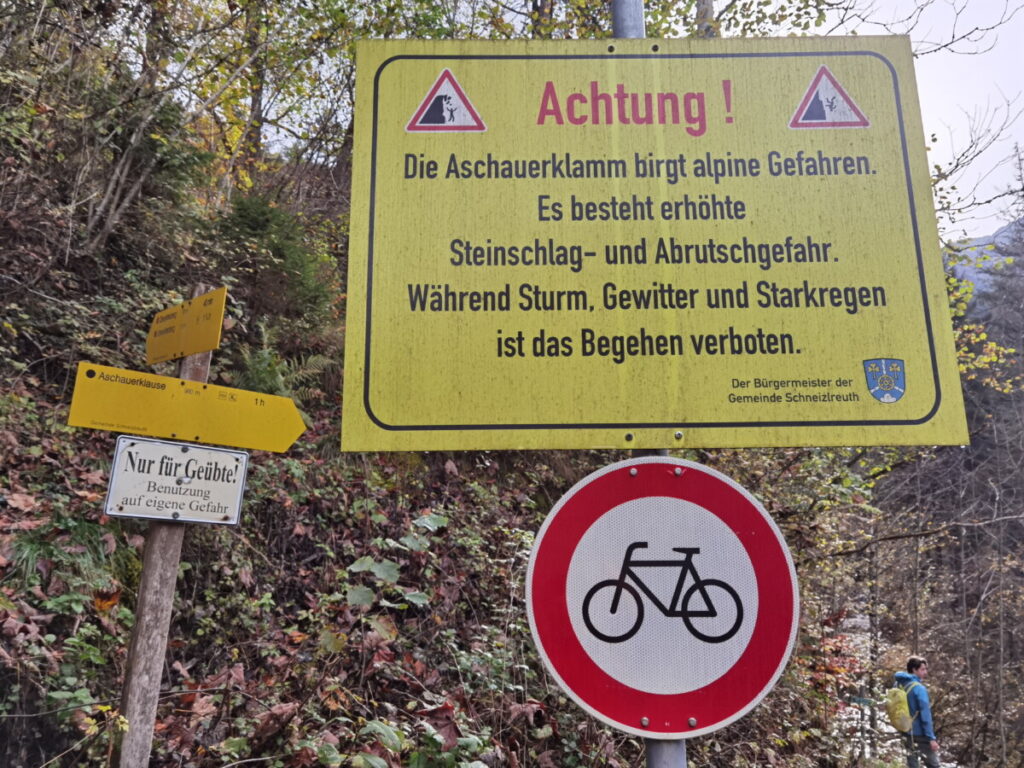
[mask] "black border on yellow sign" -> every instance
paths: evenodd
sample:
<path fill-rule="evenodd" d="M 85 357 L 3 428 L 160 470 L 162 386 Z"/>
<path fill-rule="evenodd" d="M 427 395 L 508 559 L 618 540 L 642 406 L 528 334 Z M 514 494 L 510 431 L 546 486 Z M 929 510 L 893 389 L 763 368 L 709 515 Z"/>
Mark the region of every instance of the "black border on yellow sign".
<path fill-rule="evenodd" d="M 906 426 L 921 425 L 932 419 L 939 410 L 942 396 L 923 262 L 921 243 L 909 157 L 898 73 L 889 59 L 875 51 L 845 51 L 825 50 L 800 52 L 686 53 L 616 54 L 612 44 L 607 54 L 421 54 L 396 55 L 382 62 L 374 75 L 372 145 L 371 149 L 364 362 L 363 381 L 363 404 L 367 417 L 379 428 L 390 431 L 533 430 L 569 429 L 720 428 Z M 461 61 L 544 60 L 553 61 L 584 60 L 687 59 L 851 57 L 868 56 L 882 61 L 891 73 L 910 217 L 914 239 L 917 265 L 935 396 L 931 409 L 919 419 L 876 419 L 785 421 L 711 421 L 637 422 L 438 424 L 388 424 L 377 417 L 370 402 L 371 348 L 373 293 L 375 214 L 378 147 L 378 119 L 380 80 L 385 68 L 394 62 L 406 60 L 431 61 Z"/>

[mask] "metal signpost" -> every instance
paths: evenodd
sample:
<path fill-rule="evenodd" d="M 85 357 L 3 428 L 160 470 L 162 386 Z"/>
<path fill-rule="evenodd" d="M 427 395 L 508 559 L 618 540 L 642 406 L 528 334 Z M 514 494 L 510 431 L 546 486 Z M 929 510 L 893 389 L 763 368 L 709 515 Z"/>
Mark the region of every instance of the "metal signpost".
<path fill-rule="evenodd" d="M 967 437 L 908 38 L 902 36 L 768 39 L 536 41 L 365 41 L 357 44 L 358 75 L 342 446 L 346 450 L 440 450 L 521 448 L 669 448 L 782 445 L 955 444 Z"/>
<path fill-rule="evenodd" d="M 618 38 L 646 38 L 643 0 L 612 0 L 611 5 L 613 21 L 613 37 Z M 686 741 L 682 739 L 676 740 L 667 740 L 645 739 L 645 751 L 647 762 L 647 768 L 685 768 L 687 761 Z M 709 6 L 712 0 L 698 0 L 698 15 L 709 9 L 700 5 Z M 667 451 L 661 449 L 650 452 L 656 455 L 667 456 Z"/>
<path fill-rule="evenodd" d="M 958 444 L 968 441 L 908 38 L 901 37 L 645 40 L 642 0 L 613 0 L 614 41 L 365 41 L 357 44 L 357 86 L 342 447 L 347 451 L 592 448 L 655 449 L 730 446 Z M 592 715 L 647 742 L 647 768 L 684 768 L 687 738 L 721 729 L 755 707 L 777 681 L 791 652 L 799 619 L 794 568 L 780 532 L 753 496 L 717 472 L 683 461 L 650 455 L 601 469 L 576 485 L 556 506 L 537 536 L 526 585 L 531 628 L 545 664 L 570 696 Z M 715 34 L 712 1 L 694 4 L 702 39 Z"/>
<path fill-rule="evenodd" d="M 685 748 L 679 740 L 712 732 L 740 718 L 760 702 L 779 678 L 793 648 L 800 613 L 795 571 L 783 537 L 763 507 L 748 492 L 724 475 L 692 462 L 664 457 L 647 457 L 620 462 L 596 471 L 567 491 L 547 517 L 535 541 L 527 577 L 527 609 L 535 642 L 549 671 L 572 698 L 589 713 L 620 730 L 651 740 L 667 740 L 663 765 L 678 768 L 685 762 Z"/>

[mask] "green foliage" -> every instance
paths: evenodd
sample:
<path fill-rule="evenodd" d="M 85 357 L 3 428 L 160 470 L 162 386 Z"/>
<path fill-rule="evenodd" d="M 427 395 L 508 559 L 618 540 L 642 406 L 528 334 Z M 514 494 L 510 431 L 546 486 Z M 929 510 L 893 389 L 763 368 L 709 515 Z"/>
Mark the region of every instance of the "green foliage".
<path fill-rule="evenodd" d="M 950 309 L 956 336 L 957 352 L 960 372 L 963 379 L 1003 394 L 1009 394 L 1021 387 L 1024 377 L 1019 369 L 1018 350 L 1001 341 L 989 331 L 993 322 L 984 322 L 968 315 L 968 308 L 976 304 L 975 287 L 971 280 L 959 277 L 951 273 L 946 277 Z M 992 245 L 979 252 L 973 250 L 969 253 L 949 248 L 946 254 L 948 263 L 952 266 L 968 265 L 996 277 L 1018 273 L 1013 257 L 997 254 Z M 988 297 L 990 301 L 998 302 L 1000 297 Z M 1005 335 L 1013 339 L 1013 333 Z M 998 319 L 994 324 L 998 327 Z"/>
<path fill-rule="evenodd" d="M 451 36 L 502 39 L 529 37 L 544 39 L 600 39 L 612 36 L 612 18 L 609 4 L 601 0 L 573 0 L 563 3 L 524 3 L 520 4 L 478 3 L 470 19 L 459 19 L 451 31 Z M 825 23 L 827 12 L 836 6 L 829 0 L 794 0 L 787 2 L 772 0 L 747 0 L 743 2 L 716 3 L 710 25 L 716 36 L 750 37 L 786 34 L 812 34 L 820 31 Z M 697 37 L 696 0 L 647 0 L 643 7 L 646 35 L 650 38 Z"/>
<path fill-rule="evenodd" d="M 260 195 L 234 197 L 231 213 L 221 222 L 219 235 L 232 246 L 231 256 L 237 260 L 235 278 L 240 272 L 248 277 L 253 287 L 251 293 L 259 299 L 255 314 L 315 320 L 322 320 L 332 300 L 331 283 L 324 279 L 332 263 L 322 250 L 307 243 L 299 219 Z"/>
<path fill-rule="evenodd" d="M 335 306 L 339 293 L 336 261 L 328 237 L 334 231 L 285 210 L 265 197 L 235 195 L 231 209 L 205 236 L 203 250 L 211 264 L 216 265 L 220 282 L 226 285 L 245 322 L 236 335 L 244 339 L 237 349 L 231 370 L 222 368 L 225 383 L 270 393 L 294 395 L 305 401 L 323 400 L 325 388 L 340 383 L 340 331 Z M 222 348 L 230 356 L 231 346 Z"/>
<path fill-rule="evenodd" d="M 341 365 L 340 361 L 317 353 L 292 359 L 286 359 L 281 356 L 278 345 L 273 343 L 265 324 L 260 324 L 259 329 L 260 342 L 258 348 L 245 343 L 239 345 L 235 372 L 222 371 L 221 378 L 237 388 L 292 398 L 306 409 L 334 405 L 327 402 L 331 383 L 339 381 Z"/>
<path fill-rule="evenodd" d="M 134 589 L 139 571 L 138 552 L 118 525 L 100 522 L 97 510 L 105 480 L 97 447 L 110 441 L 75 441 L 73 431 L 62 425 L 63 413 L 45 408 L 21 387 L 0 396 L 0 442 L 8 447 L 0 486 L 0 598 L 0 738 L 0 761 L 13 763 L 31 752 L 30 744 L 54 746 L 64 740 L 75 745 L 85 765 L 90 754 L 98 758 L 123 729 L 123 720 L 102 700 L 116 697 L 117 676 L 123 671 L 123 652 L 133 616 L 121 601 L 122 591 Z M 24 719 L 26 715 L 40 710 L 53 712 L 45 721 Z"/>
<path fill-rule="evenodd" d="M 0 238 L 6 246 L 0 250 L 0 366 L 5 379 L 34 374 L 45 388 L 63 377 L 61 371 L 83 358 L 121 366 L 136 356 L 145 332 L 139 314 L 164 305 L 167 290 L 181 285 L 170 273 L 182 267 L 198 214 L 191 191 L 205 171 L 207 158 L 181 133 L 186 117 L 180 105 L 170 99 L 151 100 L 133 92 L 128 66 L 68 33 L 67 20 L 52 4 L 17 3 L 3 21 L 4 46 L 0 61 L 0 123 L 0 211 Z M 54 58 L 65 63 L 54 68 Z"/>

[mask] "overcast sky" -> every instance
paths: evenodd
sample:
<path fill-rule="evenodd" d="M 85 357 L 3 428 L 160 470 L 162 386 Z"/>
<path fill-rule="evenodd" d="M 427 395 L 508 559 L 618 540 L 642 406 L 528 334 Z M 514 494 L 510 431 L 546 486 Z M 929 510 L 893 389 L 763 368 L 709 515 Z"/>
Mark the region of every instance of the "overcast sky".
<path fill-rule="evenodd" d="M 887 21 L 906 18 L 916 6 L 926 6 L 915 27 L 909 31 L 916 53 L 933 49 L 936 43 L 949 40 L 952 34 L 992 25 L 1018 8 L 1010 21 L 974 42 L 966 40 L 954 47 L 959 53 L 941 51 L 918 56 L 915 64 L 926 136 L 937 135 L 939 139 L 930 152 L 930 164 L 948 159 L 954 151 L 962 151 L 969 142 L 972 127 L 997 129 L 1007 117 L 1024 111 L 1024 0 L 1011 0 L 1005 12 L 1003 0 L 931 0 L 878 0 L 873 18 Z M 1024 119 L 1023 115 L 982 155 L 958 186 L 962 191 L 978 184 L 978 198 L 987 198 L 1013 185 L 1015 175 L 1009 163 L 995 167 L 1013 153 L 1014 142 L 1024 147 Z M 952 226 L 947 222 L 939 222 L 944 235 L 951 238 L 963 233 L 973 237 L 990 234 L 1007 222 L 1009 202 L 1004 200 L 982 210 L 974 218 L 959 220 Z M 860 34 L 884 34 L 886 30 L 861 25 Z M 901 28 L 897 25 L 891 29 L 892 33 L 908 31 L 905 25 Z M 962 9 L 958 19 L 955 8 Z"/>

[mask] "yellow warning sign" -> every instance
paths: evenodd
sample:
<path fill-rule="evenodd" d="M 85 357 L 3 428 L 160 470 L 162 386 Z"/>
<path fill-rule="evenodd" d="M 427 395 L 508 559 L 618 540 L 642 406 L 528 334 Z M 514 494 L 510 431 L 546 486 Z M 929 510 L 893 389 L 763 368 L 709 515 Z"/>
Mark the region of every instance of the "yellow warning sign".
<path fill-rule="evenodd" d="M 348 450 L 918 444 L 962 443 L 967 438 L 908 39 L 903 37 L 748 40 L 635 40 L 507 43 L 396 41 L 360 42 L 342 447 Z"/>
<path fill-rule="evenodd" d="M 147 338 L 147 363 L 151 365 L 219 348 L 226 301 L 226 287 L 221 287 L 159 312 L 151 323 Z"/>
<path fill-rule="evenodd" d="M 68 422 L 71 426 L 276 452 L 286 451 L 305 430 L 305 425 L 293 401 L 289 398 L 87 363 L 79 362 Z"/>

